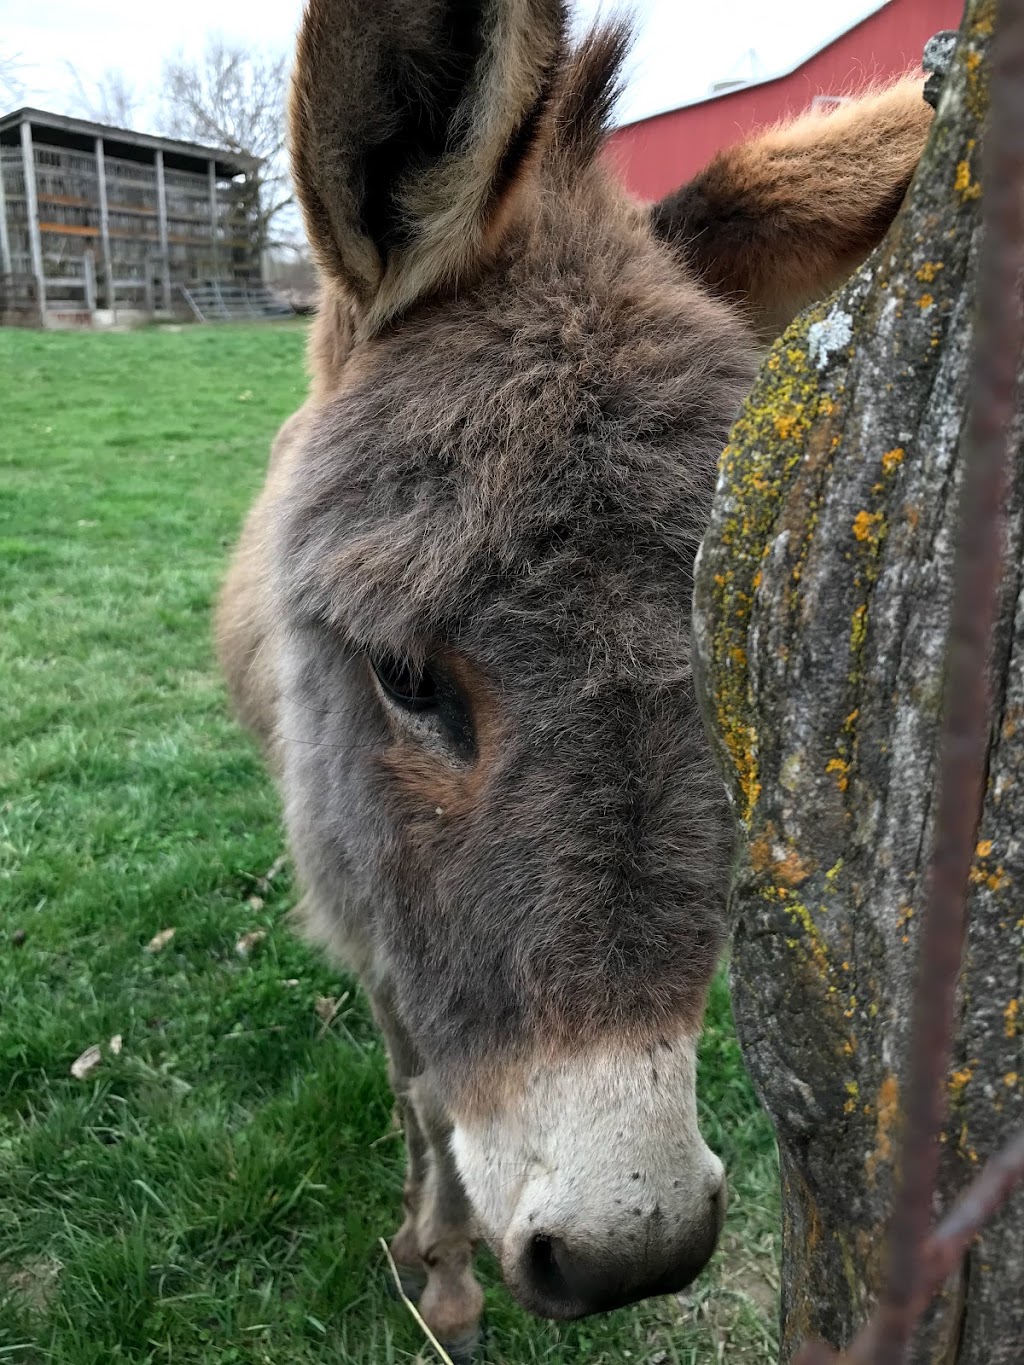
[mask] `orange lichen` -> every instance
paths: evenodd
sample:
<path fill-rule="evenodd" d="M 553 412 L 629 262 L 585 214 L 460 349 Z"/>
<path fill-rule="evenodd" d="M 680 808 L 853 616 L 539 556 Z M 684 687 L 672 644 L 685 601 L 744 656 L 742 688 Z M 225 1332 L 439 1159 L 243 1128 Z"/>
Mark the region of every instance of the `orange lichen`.
<path fill-rule="evenodd" d="M 929 293 L 924 293 L 918 301 L 918 305 L 923 311 L 933 306 L 935 301 L 933 295 Z"/>
<path fill-rule="evenodd" d="M 774 417 L 774 425 L 777 433 L 782 440 L 788 440 L 792 434 L 797 425 L 799 418 L 796 413 L 783 413 Z"/>
<path fill-rule="evenodd" d="M 976 1061 L 966 1066 L 953 1072 L 950 1078 L 949 1085 L 951 1096 L 957 1100 L 973 1077 Z"/>
<path fill-rule="evenodd" d="M 1020 1001 L 1015 998 L 1010 1000 L 1003 1013 L 1005 1023 L 1004 1030 L 1005 1036 L 1009 1039 L 1013 1039 L 1020 1030 L 1019 1016 L 1020 1012 Z"/>
<path fill-rule="evenodd" d="M 882 520 L 882 514 L 878 512 L 872 512 L 862 509 L 857 513 L 852 525 L 853 533 L 858 540 L 863 542 L 873 540 L 877 534 L 878 527 Z"/>
<path fill-rule="evenodd" d="M 850 765 L 848 761 L 837 757 L 829 760 L 826 765 L 825 772 L 837 774 L 836 780 L 839 791 L 844 792 L 848 789 Z"/>
<path fill-rule="evenodd" d="M 944 263 L 928 261 L 922 264 L 915 273 L 917 280 L 923 283 L 933 283 L 940 271 L 944 269 Z"/>
<path fill-rule="evenodd" d="M 970 870 L 970 879 L 973 884 L 987 886 L 991 891 L 996 892 L 1000 890 L 1009 882 L 1010 878 L 1002 864 L 997 865 L 993 871 L 976 863 Z M 993 848 L 993 842 L 990 838 L 978 842 L 975 850 L 976 858 L 983 863 L 991 856 Z"/>
<path fill-rule="evenodd" d="M 776 894 L 770 898 L 787 899 L 787 888 L 795 888 L 807 880 L 811 871 L 794 848 L 780 849 L 780 841 L 774 822 L 769 820 L 750 845 L 750 866 L 761 875 L 770 876 L 778 885 L 766 889 Z"/>
<path fill-rule="evenodd" d="M 897 447 L 885 452 L 882 457 L 881 462 L 883 473 L 887 476 L 891 474 L 899 465 L 903 460 L 905 456 L 905 449 L 902 447 Z"/>
<path fill-rule="evenodd" d="M 961 160 L 957 164 L 954 187 L 963 202 L 974 200 L 980 197 L 981 191 L 981 185 L 972 178 L 970 163 L 966 160 Z"/>
<path fill-rule="evenodd" d="M 913 917 L 914 911 L 912 906 L 904 906 L 897 919 L 897 930 L 901 932 L 901 944 L 908 945 L 910 941 L 909 934 L 907 931 L 910 919 Z"/>
<path fill-rule="evenodd" d="M 875 1149 L 868 1155 L 865 1165 L 867 1179 L 872 1186 L 877 1183 L 877 1169 L 880 1163 L 888 1163 L 892 1156 L 892 1134 L 899 1115 L 899 1085 L 895 1075 L 889 1074 L 883 1080 L 879 1089 L 876 1104 L 877 1120 Z"/>

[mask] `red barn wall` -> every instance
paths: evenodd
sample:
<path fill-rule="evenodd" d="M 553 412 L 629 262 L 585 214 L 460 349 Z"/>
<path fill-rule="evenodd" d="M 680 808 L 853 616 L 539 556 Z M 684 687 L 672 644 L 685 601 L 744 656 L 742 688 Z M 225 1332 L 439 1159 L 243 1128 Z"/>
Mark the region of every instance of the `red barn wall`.
<path fill-rule="evenodd" d="M 719 149 L 742 139 L 750 131 L 804 111 L 817 94 L 849 94 L 871 81 L 887 81 L 919 67 L 925 42 L 938 30 L 959 28 L 963 0 L 893 0 L 788 75 L 618 128 L 609 135 L 607 154 L 631 190 L 640 198 L 654 200 L 679 186 L 700 169 Z"/>

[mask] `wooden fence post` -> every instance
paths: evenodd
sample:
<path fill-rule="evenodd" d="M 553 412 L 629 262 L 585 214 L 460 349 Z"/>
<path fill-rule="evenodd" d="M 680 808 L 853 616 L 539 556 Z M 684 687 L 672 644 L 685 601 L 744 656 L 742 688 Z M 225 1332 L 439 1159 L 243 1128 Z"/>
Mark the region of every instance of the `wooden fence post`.
<path fill-rule="evenodd" d="M 971 0 L 930 144 L 905 207 L 885 245 L 842 291 L 798 320 L 769 355 L 722 459 L 720 483 L 696 578 L 695 649 L 704 705 L 742 833 L 732 887 L 737 924 L 733 961 L 735 1012 L 748 1067 L 778 1131 L 783 1179 L 783 1360 L 808 1336 L 844 1345 L 864 1320 L 886 1277 L 885 1232 L 892 1201 L 917 942 L 934 811 L 936 756 L 954 567 L 954 533 L 968 408 L 980 218 L 980 158 L 996 0 Z M 1017 430 L 1017 474 L 1005 512 L 1007 563 L 993 662 L 995 700 L 986 797 L 972 878 L 956 1060 L 948 1079 L 949 1119 L 943 1137 L 939 1203 L 947 1208 L 983 1160 L 1024 1124 L 1024 1001 L 1022 997 L 1024 844 L 1024 490 Z M 987 1227 L 917 1334 L 910 1359 L 953 1365 L 1010 1365 L 1021 1360 L 1024 1340 L 1024 1196 L 1019 1193 Z"/>

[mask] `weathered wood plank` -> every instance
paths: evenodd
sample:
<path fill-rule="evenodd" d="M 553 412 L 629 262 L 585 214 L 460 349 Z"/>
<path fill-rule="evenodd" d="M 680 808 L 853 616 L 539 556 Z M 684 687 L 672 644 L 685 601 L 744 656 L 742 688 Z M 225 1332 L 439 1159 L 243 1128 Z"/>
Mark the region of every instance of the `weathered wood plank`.
<path fill-rule="evenodd" d="M 800 319 L 770 353 L 727 449 L 696 584 L 695 639 L 705 707 L 742 833 L 732 889 L 737 923 L 733 965 L 736 1020 L 754 1082 L 777 1125 L 784 1182 L 783 1358 L 810 1334 L 843 1345 L 863 1320 L 882 1280 L 919 919 L 925 892 L 968 384 L 980 217 L 979 167 L 994 0 L 973 0 L 927 154 L 903 212 L 882 251 L 838 294 Z M 945 1136 L 941 1203 L 947 1205 L 985 1157 L 1024 1121 L 1022 1005 L 1024 830 L 1024 596 L 1021 591 L 1022 478 L 1006 513 L 1010 565 L 999 628 L 997 707 L 982 837 L 974 876 L 957 1065 L 949 1079 L 950 1119 Z M 1024 1200 L 1019 1195 L 988 1230 L 918 1337 L 913 1360 L 1004 1365 L 1024 1359 Z"/>
<path fill-rule="evenodd" d="M 163 310 L 169 314 L 172 310 L 171 279 L 169 257 L 167 201 L 163 152 L 158 149 L 155 153 L 158 199 L 158 219 L 161 254 L 161 289 Z"/>
<path fill-rule="evenodd" d="M 33 270 L 36 280 L 41 321 L 45 319 L 46 291 L 39 224 L 39 214 L 37 198 L 36 172 L 31 127 L 27 120 L 22 120 L 20 131 L 30 245 Z"/>

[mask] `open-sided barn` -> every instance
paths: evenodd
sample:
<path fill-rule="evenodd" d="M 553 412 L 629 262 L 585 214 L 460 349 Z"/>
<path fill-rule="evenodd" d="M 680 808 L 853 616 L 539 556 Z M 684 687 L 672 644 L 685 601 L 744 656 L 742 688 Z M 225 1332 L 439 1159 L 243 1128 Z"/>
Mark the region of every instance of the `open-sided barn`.
<path fill-rule="evenodd" d="M 253 286 L 258 295 L 261 269 L 255 160 L 245 156 L 24 107 L 0 118 L 0 321 L 52 324 L 95 321 L 138 313 L 191 313 L 194 299 L 210 300 L 212 290 L 236 300 Z"/>

